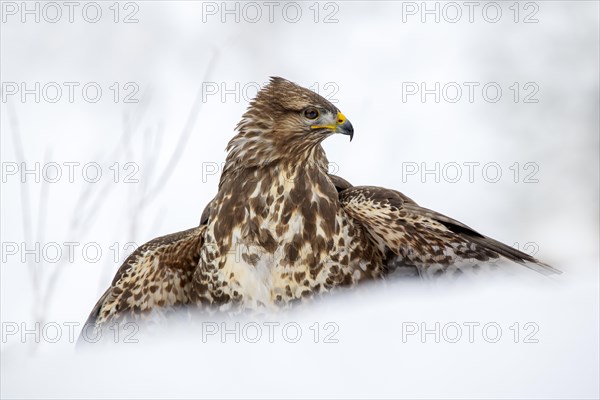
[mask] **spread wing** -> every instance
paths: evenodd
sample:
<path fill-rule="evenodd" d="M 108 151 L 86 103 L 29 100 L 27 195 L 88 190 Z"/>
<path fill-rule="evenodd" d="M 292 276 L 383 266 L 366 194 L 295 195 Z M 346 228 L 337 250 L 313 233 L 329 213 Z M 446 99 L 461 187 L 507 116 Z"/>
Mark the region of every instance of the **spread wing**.
<path fill-rule="evenodd" d="M 191 301 L 192 281 L 193 274 L 199 260 L 200 250 L 206 225 L 202 225 L 198 227 L 156 238 L 141 246 L 127 258 L 116 274 L 111 285 L 97 303 L 89 316 L 84 329 L 90 325 L 101 326 L 111 321 L 132 320 L 139 319 L 141 315 L 157 309 L 163 309 L 167 310 L 173 307 L 184 305 Z"/>
<path fill-rule="evenodd" d="M 347 214 L 367 230 L 375 242 L 388 259 L 388 266 L 393 267 L 398 265 L 416 267 L 420 274 L 433 275 L 444 272 L 452 266 L 459 270 L 465 266 L 473 266 L 480 262 L 490 261 L 501 258 L 505 258 L 545 274 L 561 272 L 529 255 L 479 233 L 460 222 L 436 212 L 419 206 L 414 201 L 397 191 L 377 187 L 364 186 L 360 187 L 350 187 L 340 192 L 340 202 Z"/>

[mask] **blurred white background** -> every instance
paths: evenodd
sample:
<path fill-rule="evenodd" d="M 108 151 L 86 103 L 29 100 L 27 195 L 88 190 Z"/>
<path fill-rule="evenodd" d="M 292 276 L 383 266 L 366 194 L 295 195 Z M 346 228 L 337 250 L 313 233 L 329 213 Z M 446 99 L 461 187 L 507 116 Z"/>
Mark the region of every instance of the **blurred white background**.
<path fill-rule="evenodd" d="M 594 1 L 476 2 L 472 9 L 462 2 L 276 2 L 272 3 L 135 1 L 76 3 L 69 22 L 69 7 L 62 3 L 2 2 L 1 49 L 1 243 L 2 397 L 258 397 L 347 396 L 407 397 L 598 398 L 599 278 L 599 3 Z M 162 342 L 96 357 L 78 355 L 65 337 L 56 344 L 7 332 L 13 326 L 33 328 L 35 323 L 82 323 L 132 247 L 161 235 L 195 226 L 206 203 L 214 196 L 225 147 L 249 101 L 270 76 L 282 76 L 330 98 L 355 125 L 354 142 L 335 136 L 324 143 L 333 171 L 356 185 L 377 185 L 398 189 L 424 206 L 452 216 L 483 233 L 522 249 L 565 272 L 549 279 L 515 267 L 515 276 L 436 287 L 395 282 L 374 286 L 351 297 L 342 296 L 293 316 L 307 333 L 311 323 L 333 321 L 339 326 L 339 343 L 200 343 L 194 334 Z M 477 336 L 475 343 L 412 339 L 404 344 L 401 334 L 407 323 L 496 322 L 504 329 L 501 342 L 491 344 Z M 536 323 L 538 343 L 514 343 L 510 325 Z M 87 163 L 99 164 L 103 176 L 94 184 L 95 168 L 82 170 Z M 435 169 L 439 162 L 439 174 L 422 174 L 424 169 Z M 422 98 L 421 88 L 432 89 L 440 89 Z M 21 174 L 38 166 L 40 173 Z M 94 103 L 96 86 L 103 91 Z M 58 248 L 64 259 L 55 263 Z M 454 103 L 458 86 L 463 94 Z M 58 165 L 63 176 L 55 180 Z M 68 165 L 74 165 L 70 183 Z M 455 179 L 458 164 L 462 175 Z"/>

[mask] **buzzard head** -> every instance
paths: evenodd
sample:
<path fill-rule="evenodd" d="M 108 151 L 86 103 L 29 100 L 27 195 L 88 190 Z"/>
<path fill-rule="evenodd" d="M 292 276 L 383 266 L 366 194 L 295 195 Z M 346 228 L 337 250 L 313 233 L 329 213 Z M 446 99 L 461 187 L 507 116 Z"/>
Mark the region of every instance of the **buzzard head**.
<path fill-rule="evenodd" d="M 241 165 L 248 167 L 264 165 L 283 160 L 291 164 L 307 160 L 324 160 L 325 156 L 320 145 L 325 138 L 337 133 L 348 135 L 352 139 L 354 131 L 352 125 L 337 108 L 323 97 L 310 90 L 278 77 L 272 77 L 267 85 L 259 91 L 236 127 L 238 134 L 228 143 L 228 166 Z"/>
<path fill-rule="evenodd" d="M 299 86 L 289 81 L 279 77 L 272 77 L 268 85 L 259 91 L 247 110 L 237 128 L 240 133 L 253 131 L 270 136 L 282 145 L 288 142 L 307 142 L 319 143 L 332 134 L 339 133 L 350 136 L 351 141 L 354 133 L 352 125 L 344 115 L 331 103 L 323 97 L 308 89 Z"/>

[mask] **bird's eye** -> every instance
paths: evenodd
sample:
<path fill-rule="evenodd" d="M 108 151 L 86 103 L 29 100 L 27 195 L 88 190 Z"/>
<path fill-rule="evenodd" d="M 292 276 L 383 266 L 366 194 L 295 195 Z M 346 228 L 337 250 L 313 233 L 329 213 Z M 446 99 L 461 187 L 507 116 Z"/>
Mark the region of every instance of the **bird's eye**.
<path fill-rule="evenodd" d="M 309 119 L 312 120 L 317 119 L 319 116 L 319 112 L 317 109 L 313 108 L 307 108 L 304 112 L 304 116 Z"/>

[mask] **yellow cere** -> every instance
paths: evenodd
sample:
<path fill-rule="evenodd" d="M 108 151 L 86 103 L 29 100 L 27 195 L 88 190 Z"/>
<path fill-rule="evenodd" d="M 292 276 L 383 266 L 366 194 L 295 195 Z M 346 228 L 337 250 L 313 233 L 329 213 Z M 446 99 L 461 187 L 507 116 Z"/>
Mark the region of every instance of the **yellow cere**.
<path fill-rule="evenodd" d="M 332 130 L 336 130 L 336 125 L 311 125 L 311 129 L 320 129 L 324 128 Z M 337 112 L 337 125 L 339 125 L 343 124 L 346 120 L 346 118 L 341 112 Z"/>

